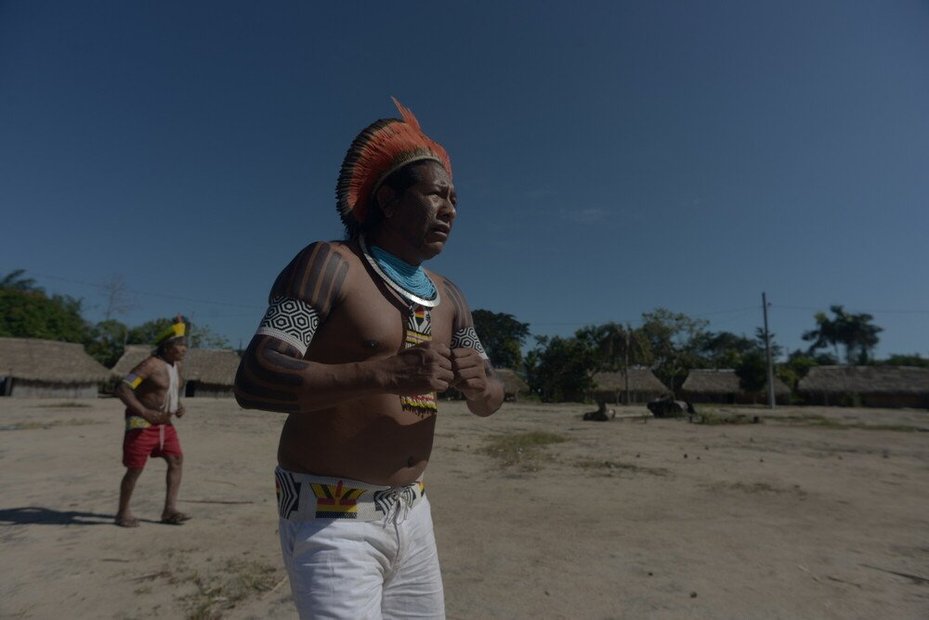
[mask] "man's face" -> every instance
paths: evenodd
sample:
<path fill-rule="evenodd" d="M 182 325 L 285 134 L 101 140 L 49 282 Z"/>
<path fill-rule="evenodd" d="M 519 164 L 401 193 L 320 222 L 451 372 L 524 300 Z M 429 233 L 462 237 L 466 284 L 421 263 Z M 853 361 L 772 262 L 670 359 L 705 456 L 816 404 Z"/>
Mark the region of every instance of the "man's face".
<path fill-rule="evenodd" d="M 418 264 L 437 255 L 443 250 L 451 232 L 452 226 L 457 214 L 456 207 L 457 199 L 454 186 L 446 170 L 438 162 L 429 161 L 416 165 L 417 181 L 394 199 L 385 209 L 385 220 L 383 224 L 404 246 L 398 256 L 412 264 Z"/>
<path fill-rule="evenodd" d="M 182 338 L 177 338 L 168 342 L 167 346 L 165 348 L 165 357 L 168 361 L 172 362 L 182 361 L 186 355 L 188 348 L 186 339 Z"/>

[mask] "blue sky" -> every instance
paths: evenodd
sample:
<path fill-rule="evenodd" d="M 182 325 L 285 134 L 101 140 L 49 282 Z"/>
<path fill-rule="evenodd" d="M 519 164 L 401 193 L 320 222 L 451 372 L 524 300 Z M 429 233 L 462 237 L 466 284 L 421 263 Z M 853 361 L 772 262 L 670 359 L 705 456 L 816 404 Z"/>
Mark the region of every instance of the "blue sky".
<path fill-rule="evenodd" d="M 448 249 L 430 265 L 459 283 L 472 307 L 510 313 L 539 335 L 569 335 L 579 327 L 613 321 L 638 325 L 642 313 L 661 306 L 709 321 L 711 330 L 750 335 L 762 324 L 761 293 L 768 295 L 770 326 L 780 344 L 797 349 L 816 312 L 835 304 L 872 315 L 883 331 L 877 354 L 929 353 L 929 35 L 929 4 L 923 1 L 701 2 L 128 2 L 0 1 L 0 274 L 22 267 L 48 291 L 83 298 L 88 319 L 100 320 L 106 304 L 102 282 L 123 277 L 136 307 L 118 318 L 131 325 L 181 312 L 227 337 L 234 346 L 248 341 L 263 313 L 268 290 L 279 270 L 312 240 L 341 238 L 333 191 L 342 157 L 354 134 L 377 118 L 395 116 L 391 94 L 414 110 L 426 131 L 452 154 L 460 214 Z"/>

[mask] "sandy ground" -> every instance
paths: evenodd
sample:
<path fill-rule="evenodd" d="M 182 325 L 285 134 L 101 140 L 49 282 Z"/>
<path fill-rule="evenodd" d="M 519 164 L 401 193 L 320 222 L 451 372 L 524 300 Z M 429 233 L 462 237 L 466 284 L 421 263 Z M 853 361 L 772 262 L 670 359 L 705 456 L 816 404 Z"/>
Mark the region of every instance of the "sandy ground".
<path fill-rule="evenodd" d="M 709 618 L 929 618 L 929 433 L 929 412 L 905 410 L 702 408 L 723 418 L 739 413 L 762 417 L 757 424 L 699 424 L 681 420 L 643 420 L 644 407 L 619 408 L 615 421 L 583 422 L 579 416 L 593 407 L 508 404 L 492 419 L 473 418 L 459 403 L 444 404 L 426 486 L 432 501 L 450 618 Z M 188 415 L 177 424 L 187 456 L 180 506 L 195 518 L 181 527 L 158 524 L 164 488 L 164 463 L 152 461 L 138 485 L 133 506 L 143 525 L 133 530 L 112 526 L 118 495 L 122 410 L 116 400 L 76 401 L 0 399 L 0 542 L 0 618 L 296 618 L 278 553 L 272 471 L 281 415 L 240 410 L 232 401 L 187 399 Z M 564 441 L 534 447 L 546 432 Z"/>

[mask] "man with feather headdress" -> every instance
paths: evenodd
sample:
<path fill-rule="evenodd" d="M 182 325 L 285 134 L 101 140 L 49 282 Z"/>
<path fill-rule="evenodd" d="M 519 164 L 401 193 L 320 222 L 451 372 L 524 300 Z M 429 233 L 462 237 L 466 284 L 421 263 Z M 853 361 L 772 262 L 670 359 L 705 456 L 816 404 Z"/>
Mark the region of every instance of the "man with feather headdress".
<path fill-rule="evenodd" d="M 471 412 L 484 417 L 496 412 L 503 400 L 503 390 L 478 339 L 464 294 L 448 279 L 422 267 L 444 249 L 458 213 L 450 159 L 444 148 L 424 134 L 412 112 L 394 100 L 402 118 L 382 119 L 368 126 L 355 138 L 343 162 L 337 186 L 337 206 L 346 231 L 346 241 L 312 242 L 282 270 L 271 288 L 268 309 L 241 362 L 236 381 L 236 399 L 244 407 L 288 413 L 279 443 L 276 479 L 282 550 L 300 617 L 371 618 L 444 617 L 444 595 L 423 474 L 430 456 L 438 410 L 436 394 L 454 386 L 463 395 Z"/>

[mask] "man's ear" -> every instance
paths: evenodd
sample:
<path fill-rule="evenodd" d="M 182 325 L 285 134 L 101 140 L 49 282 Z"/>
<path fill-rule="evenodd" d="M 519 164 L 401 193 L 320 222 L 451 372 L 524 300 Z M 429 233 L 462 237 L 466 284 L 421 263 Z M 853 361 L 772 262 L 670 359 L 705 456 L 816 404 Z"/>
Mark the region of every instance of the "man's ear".
<path fill-rule="evenodd" d="M 385 218 L 390 218 L 396 212 L 396 203 L 399 201 L 397 195 L 394 189 L 387 185 L 383 185 L 376 191 L 376 199 L 382 213 Z"/>

